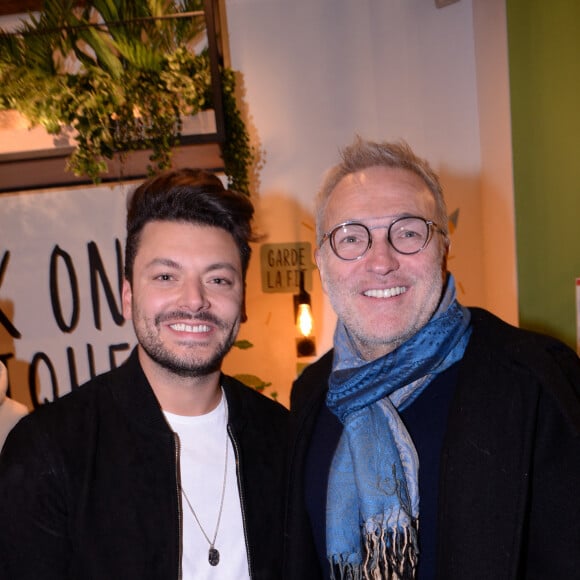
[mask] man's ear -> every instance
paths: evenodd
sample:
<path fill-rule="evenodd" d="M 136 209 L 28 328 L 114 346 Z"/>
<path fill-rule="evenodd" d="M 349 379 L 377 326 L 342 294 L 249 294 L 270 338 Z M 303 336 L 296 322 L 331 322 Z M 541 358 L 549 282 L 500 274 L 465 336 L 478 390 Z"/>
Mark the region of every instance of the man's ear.
<path fill-rule="evenodd" d="M 324 270 L 323 265 L 323 260 L 321 256 L 321 251 L 318 247 L 314 252 L 314 257 L 319 274 L 321 281 L 322 286 L 324 291 L 326 291 L 325 288 Z"/>
<path fill-rule="evenodd" d="M 240 319 L 242 323 L 245 323 L 248 319 L 246 305 L 246 283 L 244 280 L 244 285 L 243 292 L 241 308 L 241 317 Z"/>
<path fill-rule="evenodd" d="M 314 251 L 314 257 L 317 267 L 319 270 L 320 272 L 320 262 L 321 264 L 320 249 L 318 248 L 317 247 Z"/>
<path fill-rule="evenodd" d="M 442 253 L 443 251 L 442 264 L 442 269 L 444 273 L 444 275 L 447 271 L 447 266 L 449 253 L 451 245 L 451 239 L 447 236 L 446 235 L 443 244 Z"/>
<path fill-rule="evenodd" d="M 130 283 L 125 277 L 123 280 L 122 293 L 122 305 L 123 315 L 126 320 L 132 320 L 132 289 Z"/>

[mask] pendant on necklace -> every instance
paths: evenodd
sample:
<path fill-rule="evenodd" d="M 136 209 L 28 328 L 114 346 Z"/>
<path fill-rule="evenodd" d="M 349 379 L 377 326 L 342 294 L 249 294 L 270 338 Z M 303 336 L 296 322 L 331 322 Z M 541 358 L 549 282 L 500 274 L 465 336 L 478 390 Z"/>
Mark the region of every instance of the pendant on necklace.
<path fill-rule="evenodd" d="M 219 562 L 220 558 L 220 556 L 219 551 L 212 546 L 210 546 L 208 556 L 208 560 L 211 566 L 217 566 Z"/>

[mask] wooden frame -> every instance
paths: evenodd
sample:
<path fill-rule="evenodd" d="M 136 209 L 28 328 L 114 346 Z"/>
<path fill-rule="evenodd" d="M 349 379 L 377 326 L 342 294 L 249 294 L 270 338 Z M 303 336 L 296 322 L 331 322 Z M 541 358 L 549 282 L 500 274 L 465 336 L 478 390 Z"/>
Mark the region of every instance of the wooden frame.
<path fill-rule="evenodd" d="M 43 0 L 0 0 L 0 16 L 26 13 L 30 11 L 38 11 L 42 9 L 43 4 Z"/>
<path fill-rule="evenodd" d="M 224 57 L 220 34 L 222 25 L 218 0 L 204 0 L 214 107 L 213 113 L 214 119 L 210 131 L 198 133 L 186 133 L 181 137 L 179 146 L 174 149 L 172 162 L 175 167 L 191 166 L 212 171 L 223 171 L 222 146 L 225 140 L 225 132 L 222 90 L 220 80 L 220 70 L 224 63 Z M 72 146 L 50 146 L 46 148 L 0 153 L 0 193 L 6 192 L 91 183 L 89 178 L 76 176 L 66 170 L 67 158 L 73 150 Z M 117 156 L 108 163 L 108 173 L 103 177 L 102 182 L 115 182 L 142 178 L 147 175 L 150 150 L 130 152 Z M 0 15 L 21 14 L 31 10 L 40 10 L 43 4 L 43 0 L 0 0 Z"/>

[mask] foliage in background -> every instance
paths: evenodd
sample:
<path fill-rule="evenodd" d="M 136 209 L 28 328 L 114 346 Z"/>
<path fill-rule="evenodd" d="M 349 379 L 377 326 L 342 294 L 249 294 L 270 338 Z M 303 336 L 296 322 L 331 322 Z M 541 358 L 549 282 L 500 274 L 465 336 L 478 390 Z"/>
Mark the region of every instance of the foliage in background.
<path fill-rule="evenodd" d="M 88 0 L 80 6 L 73 0 L 45 0 L 42 12 L 21 24 L 15 34 L 0 31 L 0 109 L 16 109 L 33 125 L 41 125 L 51 134 L 58 134 L 67 126 L 75 131 L 76 147 L 68 161 L 69 171 L 98 183 L 107 169 L 106 159 L 112 159 L 114 154 L 139 149 L 152 149 L 150 172 L 170 167 L 172 148 L 178 143 L 182 128 L 182 118 L 213 108 L 209 56 L 205 41 L 205 18 L 203 14 L 203 0 Z M 235 74 L 223 66 L 220 72 L 223 95 L 226 141 L 223 147 L 224 164 L 229 186 L 249 195 L 249 169 L 253 160 L 253 150 L 235 98 Z M 195 16 L 175 17 L 187 12 L 196 12 Z"/>
<path fill-rule="evenodd" d="M 264 381 L 255 375 L 249 374 L 237 374 L 233 376 L 235 378 L 248 386 L 257 390 L 263 393 L 266 388 L 270 387 L 273 383 Z M 253 347 L 253 343 L 247 340 L 236 340 L 233 346 L 243 350 L 245 350 Z M 271 391 L 270 396 L 272 399 L 277 400 L 279 394 L 275 391 Z"/>

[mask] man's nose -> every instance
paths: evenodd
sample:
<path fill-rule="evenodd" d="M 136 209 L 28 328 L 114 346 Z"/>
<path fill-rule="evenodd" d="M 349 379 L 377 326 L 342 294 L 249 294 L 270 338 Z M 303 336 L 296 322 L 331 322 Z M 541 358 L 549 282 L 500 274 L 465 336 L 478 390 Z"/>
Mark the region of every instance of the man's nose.
<path fill-rule="evenodd" d="M 197 281 L 186 281 L 181 288 L 180 302 L 180 306 L 195 311 L 205 310 L 211 305 L 208 297 L 207 290 L 203 284 Z"/>
<path fill-rule="evenodd" d="M 379 274 L 386 274 L 399 268 L 399 254 L 389 242 L 387 232 L 380 231 L 374 232 L 371 246 L 366 254 L 367 268 L 372 271 Z"/>

